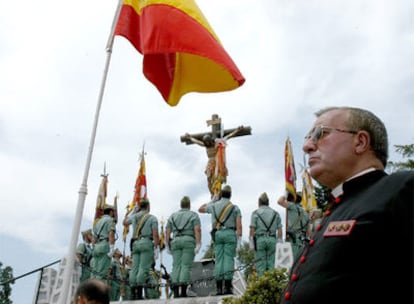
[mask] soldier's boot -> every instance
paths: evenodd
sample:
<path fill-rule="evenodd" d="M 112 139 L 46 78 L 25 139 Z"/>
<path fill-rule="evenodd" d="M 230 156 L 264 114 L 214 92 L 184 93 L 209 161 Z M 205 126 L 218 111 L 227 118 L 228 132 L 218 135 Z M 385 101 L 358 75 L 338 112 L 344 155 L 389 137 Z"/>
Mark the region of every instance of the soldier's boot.
<path fill-rule="evenodd" d="M 174 285 L 172 286 L 173 296 L 175 298 L 179 298 L 179 287 L 178 285 Z"/>
<path fill-rule="evenodd" d="M 137 287 L 136 288 L 136 300 L 141 300 L 145 299 L 143 297 L 143 286 L 139 286 Z"/>
<path fill-rule="evenodd" d="M 216 286 L 217 290 L 216 295 L 223 295 L 223 281 L 221 280 L 217 280 L 216 282 Z"/>
<path fill-rule="evenodd" d="M 232 280 L 225 280 L 224 283 L 224 293 L 222 293 L 226 295 L 229 294 L 233 294 L 233 291 Z"/>
<path fill-rule="evenodd" d="M 137 295 L 137 291 L 136 287 L 131 287 L 131 300 L 136 300 Z"/>
<path fill-rule="evenodd" d="M 186 284 L 182 284 L 181 286 L 180 284 L 181 290 L 180 298 L 181 297 L 187 297 L 187 286 Z"/>

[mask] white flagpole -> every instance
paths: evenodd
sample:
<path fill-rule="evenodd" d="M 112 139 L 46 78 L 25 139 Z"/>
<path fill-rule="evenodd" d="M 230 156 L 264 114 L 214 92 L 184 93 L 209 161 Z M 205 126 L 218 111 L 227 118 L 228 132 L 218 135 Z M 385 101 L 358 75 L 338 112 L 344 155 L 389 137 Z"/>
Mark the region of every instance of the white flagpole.
<path fill-rule="evenodd" d="M 82 183 L 80 187 L 77 206 L 69 250 L 67 257 L 67 264 L 64 271 L 62 286 L 62 293 L 59 298 L 59 304 L 70 304 L 72 299 L 69 298 L 70 294 L 68 289 L 71 289 L 71 284 L 75 259 L 75 253 L 80 232 L 80 228 L 87 190 L 87 183 L 96 134 L 100 111 L 102 103 L 104 90 L 105 86 L 111 57 L 114 38 L 115 25 L 117 24 L 120 12 L 124 0 L 119 0 L 113 21 L 110 34 L 106 48 L 107 56 L 100 90 L 95 114 L 93 127 L 91 135 L 88 153 Z"/>

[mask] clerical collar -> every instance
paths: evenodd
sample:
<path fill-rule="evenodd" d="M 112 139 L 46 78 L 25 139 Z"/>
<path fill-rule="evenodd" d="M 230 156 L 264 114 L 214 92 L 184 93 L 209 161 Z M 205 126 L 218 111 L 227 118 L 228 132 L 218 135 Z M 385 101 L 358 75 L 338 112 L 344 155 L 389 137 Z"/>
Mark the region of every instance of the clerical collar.
<path fill-rule="evenodd" d="M 343 193 L 343 183 L 341 183 L 331 191 L 331 194 L 336 198 L 342 195 Z M 345 181 L 346 182 L 357 177 L 365 174 L 372 171 L 375 171 L 376 169 L 372 167 L 369 168 L 364 170 L 354 175 Z"/>

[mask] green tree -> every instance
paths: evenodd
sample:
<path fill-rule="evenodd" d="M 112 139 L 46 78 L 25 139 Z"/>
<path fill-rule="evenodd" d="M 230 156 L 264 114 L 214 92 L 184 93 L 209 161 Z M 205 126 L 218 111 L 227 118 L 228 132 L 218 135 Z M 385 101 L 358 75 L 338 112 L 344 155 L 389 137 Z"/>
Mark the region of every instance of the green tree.
<path fill-rule="evenodd" d="M 268 304 L 276 304 L 280 302 L 282 294 L 285 288 L 288 281 L 288 272 L 286 268 L 279 269 L 275 267 L 275 269 L 267 271 L 258 279 L 256 275 L 252 275 L 249 281 L 245 292 L 242 296 L 238 298 L 230 297 L 223 298 L 223 304 L 249 304 L 253 303 Z"/>
<path fill-rule="evenodd" d="M 13 271 L 12 267 L 8 266 L 7 265 L 4 269 L 2 266 L 3 265 L 0 261 L 0 304 L 10 304 L 14 303 L 10 299 L 12 289 L 10 285 L 14 284 L 13 277 Z"/>
<path fill-rule="evenodd" d="M 401 154 L 402 158 L 407 160 L 398 162 L 388 161 L 387 167 L 389 172 L 393 172 L 405 170 L 414 170 L 414 159 L 413 159 L 409 157 L 414 157 L 414 144 L 410 144 L 408 145 L 394 145 L 395 149 L 397 153 Z"/>
<path fill-rule="evenodd" d="M 315 200 L 316 198 L 317 203 L 317 207 L 321 209 L 321 210 L 325 210 L 329 203 L 330 189 L 325 186 L 321 185 L 319 185 L 316 181 L 314 188 Z"/>
<path fill-rule="evenodd" d="M 213 248 L 214 250 L 214 245 L 215 244 L 211 243 L 206 250 L 204 254 L 203 259 L 209 259 L 214 258 L 214 253 Z"/>
<path fill-rule="evenodd" d="M 252 276 L 255 272 L 254 259 L 255 259 L 254 255 L 254 251 L 249 249 L 249 242 L 243 242 L 240 250 L 238 250 L 237 255 L 237 259 L 239 264 L 239 268 L 240 268 L 246 282 L 249 281 Z"/>

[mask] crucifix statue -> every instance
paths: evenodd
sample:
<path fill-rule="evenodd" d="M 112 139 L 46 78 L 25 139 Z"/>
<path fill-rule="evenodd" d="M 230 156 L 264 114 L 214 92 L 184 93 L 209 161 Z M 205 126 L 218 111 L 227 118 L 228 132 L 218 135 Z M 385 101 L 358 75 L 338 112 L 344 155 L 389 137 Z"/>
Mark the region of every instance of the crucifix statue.
<path fill-rule="evenodd" d="M 221 119 L 217 114 L 213 114 L 210 120 L 207 120 L 207 126 L 211 126 L 211 132 L 200 133 L 191 135 L 192 134 L 187 133 L 180 138 L 182 143 L 183 142 L 187 144 L 196 144 L 200 146 L 205 147 L 208 159 L 207 165 L 205 169 L 205 173 L 207 177 L 208 188 L 212 197 L 217 197 L 220 193 L 222 184 L 226 184 L 228 173 L 226 165 L 225 152 L 226 143 L 227 139 L 238 136 L 251 135 L 251 127 L 240 126 L 237 128 L 224 130 L 221 123 Z"/>

